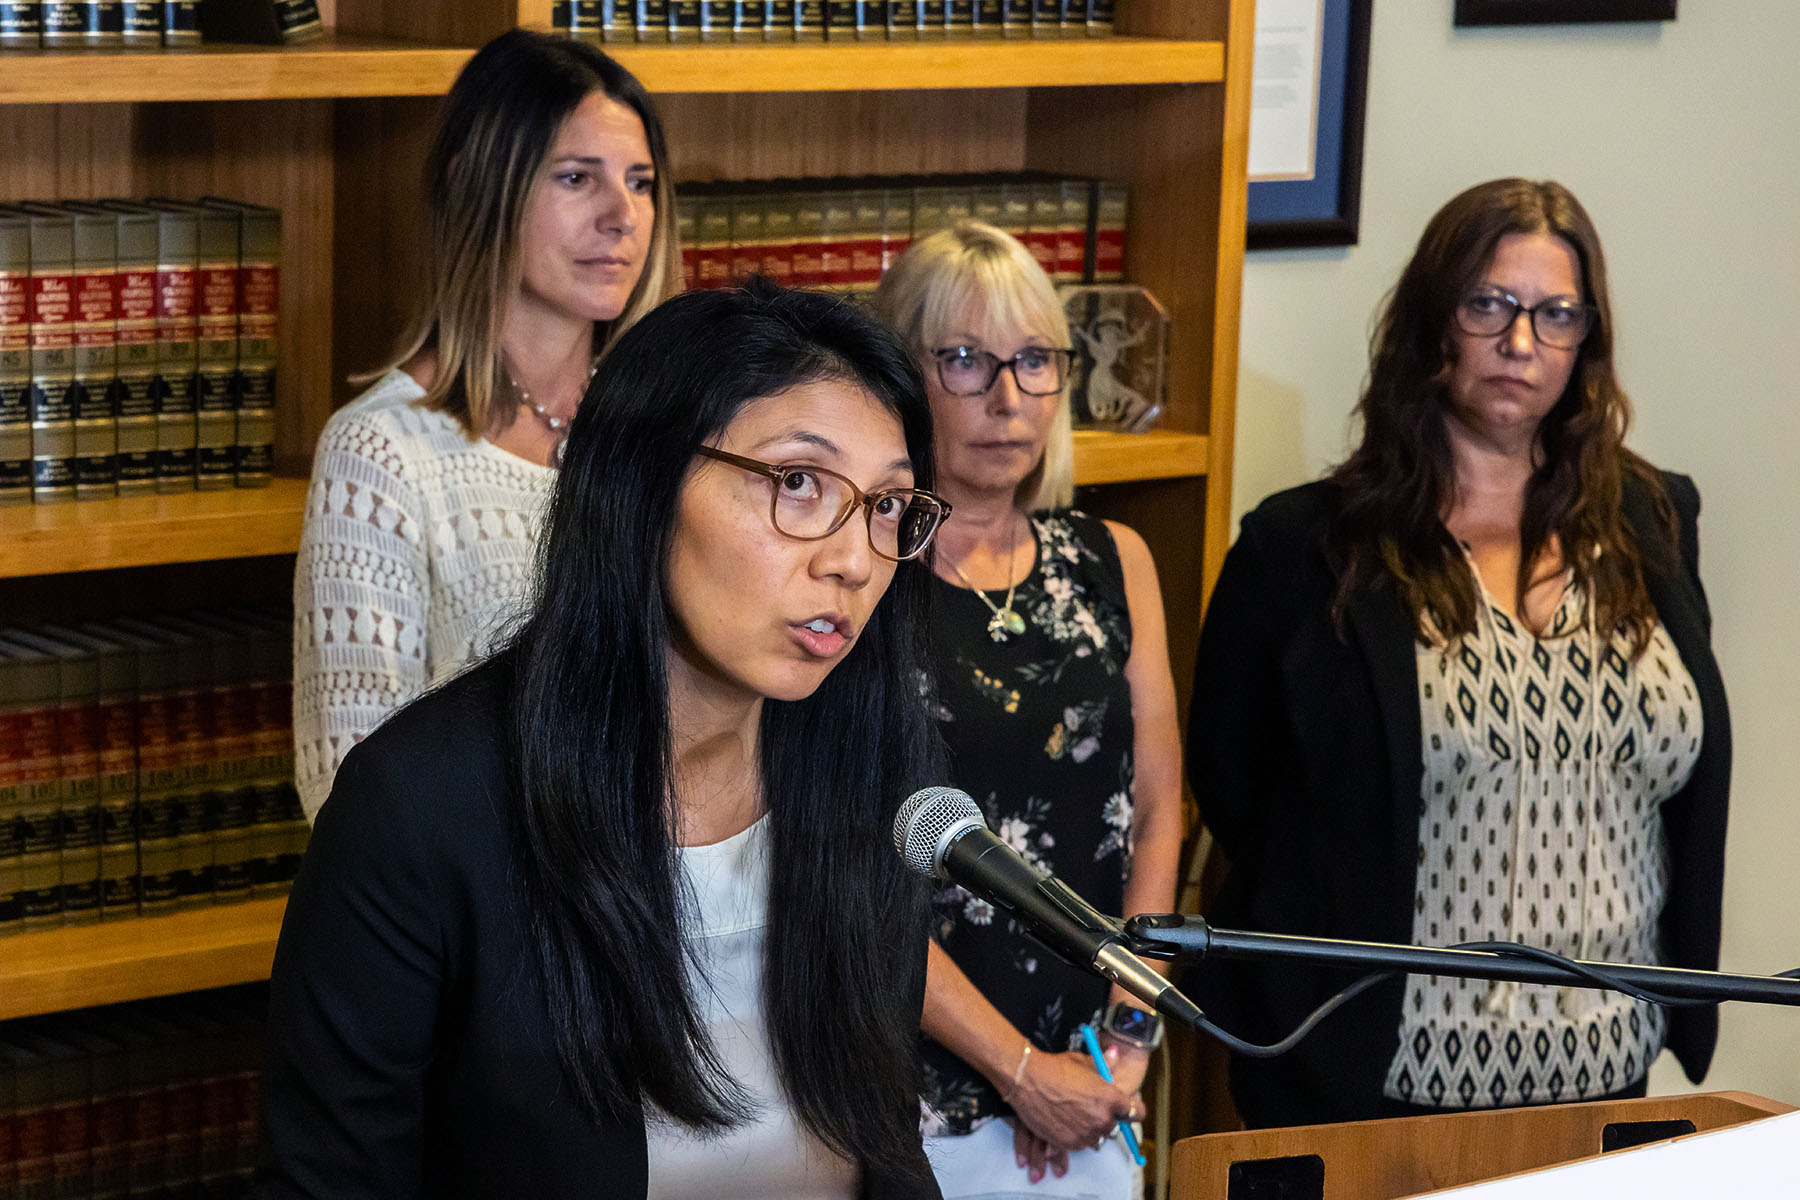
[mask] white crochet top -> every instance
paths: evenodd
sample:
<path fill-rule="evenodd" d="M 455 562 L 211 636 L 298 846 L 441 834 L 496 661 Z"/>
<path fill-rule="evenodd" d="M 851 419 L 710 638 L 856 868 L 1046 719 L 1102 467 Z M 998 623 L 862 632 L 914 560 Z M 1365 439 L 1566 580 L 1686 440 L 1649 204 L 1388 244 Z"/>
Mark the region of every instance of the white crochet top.
<path fill-rule="evenodd" d="M 296 565 L 293 718 L 297 788 L 310 821 L 329 794 L 336 769 L 350 748 L 400 705 L 497 646 L 523 608 L 530 589 L 537 536 L 557 473 L 482 440 L 470 441 L 455 417 L 418 406 L 424 390 L 397 368 L 331 417 L 318 443 Z"/>

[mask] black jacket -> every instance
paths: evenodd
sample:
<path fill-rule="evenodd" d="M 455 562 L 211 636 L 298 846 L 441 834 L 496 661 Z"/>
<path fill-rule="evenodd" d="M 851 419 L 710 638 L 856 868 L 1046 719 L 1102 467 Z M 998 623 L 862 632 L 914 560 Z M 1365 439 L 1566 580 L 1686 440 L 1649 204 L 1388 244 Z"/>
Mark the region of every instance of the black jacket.
<path fill-rule="evenodd" d="M 642 1197 L 648 1182 L 643 1120 L 597 1126 L 584 1119 L 563 1082 L 518 880 L 513 829 L 504 808 L 510 785 L 500 738 L 507 701 L 503 659 L 477 668 L 396 714 L 347 757 L 319 819 L 288 905 L 273 967 L 264 1089 L 264 1148 L 258 1196 L 398 1200 L 409 1197 Z M 864 1196 L 886 1200 L 939 1196 L 920 1149 L 918 1184 L 864 1174 Z M 916 1011 L 922 1007 L 926 930 L 916 938 Z"/>
<path fill-rule="evenodd" d="M 1347 605 L 1347 637 L 1340 637 L 1328 613 L 1337 582 L 1323 547 L 1336 502 L 1332 485 L 1316 482 L 1273 495 L 1245 517 L 1211 599 L 1199 649 L 1187 749 L 1191 783 L 1203 817 L 1233 866 L 1210 918 L 1220 927 L 1399 943 L 1411 942 L 1422 765 L 1413 626 L 1394 589 L 1370 589 Z M 1669 544 L 1643 487 L 1627 480 L 1623 512 L 1641 547 L 1649 595 L 1697 689 L 1704 722 L 1702 751 L 1687 785 L 1663 809 L 1671 862 L 1661 940 L 1668 965 L 1704 969 L 1717 966 L 1730 754 L 1729 718 L 1721 677 L 1709 646 L 1710 615 L 1697 572 L 1698 493 L 1687 477 L 1665 473 L 1662 479 L 1678 515 L 1679 544 Z M 1273 1060 L 1233 1059 L 1232 1086 L 1241 1112 L 1252 1126 L 1364 1119 L 1383 1116 L 1382 1085 L 1395 1045 L 1404 980 L 1397 976 L 1335 1012 L 1293 1052 Z M 1230 1031 L 1265 1044 L 1286 1035 L 1320 1002 L 1355 978 L 1342 970 L 1213 961 L 1192 970 L 1189 985 L 1210 1015 Z M 1716 1040 L 1716 1009 L 1672 1009 L 1669 1044 L 1693 1081 L 1703 1078 Z"/>

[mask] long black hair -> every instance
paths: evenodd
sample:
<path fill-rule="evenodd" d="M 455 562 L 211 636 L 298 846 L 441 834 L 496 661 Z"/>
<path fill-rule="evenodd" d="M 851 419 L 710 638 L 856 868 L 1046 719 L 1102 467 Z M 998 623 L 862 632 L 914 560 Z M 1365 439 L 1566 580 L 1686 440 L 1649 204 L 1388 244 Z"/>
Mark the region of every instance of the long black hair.
<path fill-rule="evenodd" d="M 629 1119 L 644 1098 L 698 1131 L 721 1129 L 748 1116 L 743 1093 L 723 1072 L 690 993 L 678 925 L 668 686 L 671 622 L 664 577 L 679 498 L 699 446 L 713 442 L 746 404 L 818 380 L 858 383 L 900 421 L 918 487 L 932 482 L 931 427 L 923 382 L 903 345 L 867 317 L 835 299 L 755 281 L 741 289 L 687 293 L 664 303 L 628 332 L 602 362 L 575 420 L 540 553 L 536 609 L 516 637 L 511 743 L 517 769 L 522 870 L 562 1064 L 575 1096 L 593 1118 Z M 762 993 L 776 1071 L 801 1120 L 829 1147 L 865 1165 L 908 1176 L 919 1170 L 916 1053 L 927 920 L 924 889 L 891 848 L 888 827 L 903 796 L 934 771 L 937 749 L 918 686 L 929 567 L 903 563 L 853 649 L 808 699 L 764 704 L 760 729 L 762 786 L 771 824 L 773 865 Z"/>

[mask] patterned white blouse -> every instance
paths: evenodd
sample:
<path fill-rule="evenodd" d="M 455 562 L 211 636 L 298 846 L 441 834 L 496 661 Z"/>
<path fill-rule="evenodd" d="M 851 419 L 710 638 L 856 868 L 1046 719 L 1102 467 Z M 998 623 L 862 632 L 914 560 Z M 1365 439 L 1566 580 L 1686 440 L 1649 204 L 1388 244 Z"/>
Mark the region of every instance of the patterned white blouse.
<path fill-rule="evenodd" d="M 351 747 L 400 705 L 495 648 L 523 609 L 530 590 L 538 533 L 557 473 L 480 439 L 471 441 L 453 416 L 417 405 L 425 392 L 409 375 L 395 369 L 330 418 L 318 442 L 296 567 L 293 716 L 297 786 L 309 821 L 325 801 L 338 766 Z"/>
<path fill-rule="evenodd" d="M 1579 958 L 1646 964 L 1662 962 L 1657 927 L 1667 892 L 1669 863 L 1659 805 L 1683 787 L 1699 754 L 1703 730 L 1692 679 L 1659 621 L 1644 653 L 1634 661 L 1622 631 L 1599 650 L 1584 598 L 1568 587 L 1544 638 L 1536 638 L 1482 592 L 1476 633 L 1449 646 L 1420 644 L 1416 657 L 1424 762 L 1413 940 L 1434 947 L 1474 941 L 1515 941 Z M 1407 981 L 1398 1046 L 1384 1086 L 1387 1097 L 1416 1105 L 1467 1108 L 1578 1100 L 1616 1092 L 1644 1078 L 1665 1040 L 1666 1018 L 1660 1009 L 1613 992 L 1413 975 Z"/>

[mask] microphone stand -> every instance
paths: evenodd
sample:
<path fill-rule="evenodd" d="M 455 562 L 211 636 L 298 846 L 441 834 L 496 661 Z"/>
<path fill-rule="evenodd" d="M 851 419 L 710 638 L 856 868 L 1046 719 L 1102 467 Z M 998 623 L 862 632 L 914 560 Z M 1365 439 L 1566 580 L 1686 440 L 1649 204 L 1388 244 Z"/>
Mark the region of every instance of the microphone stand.
<path fill-rule="evenodd" d="M 1209 957 L 1271 961 L 1291 961 L 1380 972 L 1402 972 L 1604 989 L 1608 986 L 1575 968 L 1588 968 L 1619 981 L 1673 998 L 1706 1002 L 1741 1001 L 1800 1006 L 1800 979 L 1784 976 L 1751 976 L 1690 969 L 1583 961 L 1569 965 L 1486 950 L 1435 948 L 1214 929 L 1197 915 L 1143 914 L 1125 921 L 1124 929 L 1131 949 L 1141 957 L 1166 960 Z"/>

